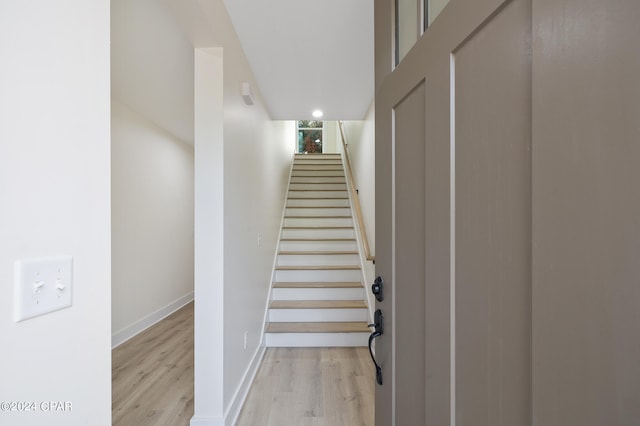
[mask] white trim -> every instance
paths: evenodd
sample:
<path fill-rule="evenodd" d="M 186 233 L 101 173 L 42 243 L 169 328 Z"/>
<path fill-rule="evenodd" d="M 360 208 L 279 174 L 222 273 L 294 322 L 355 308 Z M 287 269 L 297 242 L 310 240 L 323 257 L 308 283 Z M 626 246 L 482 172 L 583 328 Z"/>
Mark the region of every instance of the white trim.
<path fill-rule="evenodd" d="M 450 57 L 450 416 L 451 426 L 456 426 L 456 314 L 456 278 L 455 274 L 456 270 L 456 199 L 456 183 L 455 179 L 456 175 L 456 160 L 455 105 L 455 54 L 451 52 Z"/>
<path fill-rule="evenodd" d="M 224 418 L 201 417 L 197 417 L 193 416 L 190 421 L 190 426 L 225 426 Z"/>
<path fill-rule="evenodd" d="M 396 313 L 397 309 L 397 299 L 396 284 L 397 280 L 396 271 L 396 179 L 396 112 L 395 107 L 392 110 L 391 135 L 391 142 L 392 148 L 391 157 L 391 175 L 392 179 L 391 186 L 391 282 L 391 290 L 393 303 L 392 305 L 391 320 L 392 324 L 391 349 L 392 359 L 391 364 L 391 389 L 392 399 L 391 403 L 392 419 L 392 426 L 396 425 L 397 411 L 397 405 L 396 401 L 397 397 L 397 383 L 396 379 L 397 375 L 396 361 L 397 357 L 397 317 Z"/>
<path fill-rule="evenodd" d="M 265 346 L 258 346 L 251 361 L 244 374 L 241 382 L 237 389 L 227 410 L 224 417 L 225 418 L 224 425 L 229 426 L 233 426 L 237 421 L 240 413 L 256 375 L 266 350 Z"/>
<path fill-rule="evenodd" d="M 149 328 L 194 300 L 194 292 L 192 291 L 141 319 L 130 325 L 112 334 L 112 350 L 133 337 Z"/>

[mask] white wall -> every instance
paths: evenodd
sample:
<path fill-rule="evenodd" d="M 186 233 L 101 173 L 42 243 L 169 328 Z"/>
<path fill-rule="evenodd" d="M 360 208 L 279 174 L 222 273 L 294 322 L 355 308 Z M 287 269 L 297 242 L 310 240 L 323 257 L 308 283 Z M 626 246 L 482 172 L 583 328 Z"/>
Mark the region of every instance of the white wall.
<path fill-rule="evenodd" d="M 191 425 L 215 425 L 232 424 L 264 349 L 260 342 L 290 167 L 295 145 L 295 126 L 293 122 L 277 122 L 271 121 L 249 66 L 228 16 L 222 0 L 203 3 L 196 0 L 182 0 L 169 3 L 196 48 L 195 83 L 195 161 L 196 239 L 195 272 L 196 314 L 195 345 L 195 411 Z M 251 82 L 256 104 L 248 107 L 241 101 L 241 82 Z M 245 331 L 247 335 L 247 348 L 243 348 Z"/>
<path fill-rule="evenodd" d="M 191 424 L 220 425 L 224 417 L 223 397 L 224 291 L 224 208 L 223 203 L 224 187 L 223 98 L 223 58 L 222 49 L 196 49 L 195 56 L 195 245 L 195 405 L 195 414 Z"/>
<path fill-rule="evenodd" d="M 117 345 L 193 299 L 193 261 L 194 167 L 193 146 L 182 141 L 136 112 L 113 99 L 112 104 L 112 318 L 113 345 Z"/>
<path fill-rule="evenodd" d="M 340 152 L 338 149 L 338 143 L 342 143 L 338 139 L 338 130 L 337 121 L 323 121 L 323 153 L 336 153 Z"/>
<path fill-rule="evenodd" d="M 29 0 L 0 2 L 0 55 L 3 65 L 0 69 L 0 249 L 0 330 L 2 349 L 0 353 L 0 401 L 35 401 L 38 412 L 25 413 L 0 411 L 0 424 L 16 426 L 33 425 L 71 426 L 111 424 L 110 307 L 110 57 L 109 1 L 60 0 Z M 13 269 L 15 260 L 67 253 L 73 256 L 73 307 L 18 323 L 13 322 Z M 73 411 L 60 413 L 40 411 L 42 401 L 70 401 Z"/>
<path fill-rule="evenodd" d="M 360 204 L 371 255 L 375 257 L 375 135 L 375 121 L 374 106 L 372 102 L 364 121 L 346 121 L 342 123 L 348 147 L 352 170 Z M 365 285 L 373 283 L 375 272 L 375 268 L 372 262 L 368 262 L 363 259 L 362 263 Z M 367 292 L 370 308 L 374 305 L 371 293 Z M 342 150 L 342 145 L 338 147 Z"/>
<path fill-rule="evenodd" d="M 355 183 L 359 193 L 359 198 L 362 209 L 362 213 L 371 251 L 375 254 L 375 132 L 375 114 L 373 103 L 370 107 L 364 120 L 360 121 L 347 121 L 343 122 L 343 126 L 348 146 L 349 152 Z"/>
<path fill-rule="evenodd" d="M 112 96 L 144 116 L 182 141 L 193 143 L 193 124 L 194 104 L 193 81 L 193 47 L 177 23 L 175 18 L 164 0 L 111 0 L 112 24 Z"/>
<path fill-rule="evenodd" d="M 295 122 L 271 122 L 248 63 L 234 31 L 228 34 L 224 49 L 224 282 L 224 400 L 225 410 L 232 410 L 236 391 L 242 383 L 243 377 L 260 347 L 267 298 L 271 283 L 272 271 L 292 158 L 295 148 Z M 255 106 L 245 106 L 240 95 L 240 88 L 243 81 L 251 81 L 256 100 Z M 230 19 L 222 9 L 215 15 Z M 243 343 L 245 331 L 248 339 L 248 345 L 246 350 Z"/>

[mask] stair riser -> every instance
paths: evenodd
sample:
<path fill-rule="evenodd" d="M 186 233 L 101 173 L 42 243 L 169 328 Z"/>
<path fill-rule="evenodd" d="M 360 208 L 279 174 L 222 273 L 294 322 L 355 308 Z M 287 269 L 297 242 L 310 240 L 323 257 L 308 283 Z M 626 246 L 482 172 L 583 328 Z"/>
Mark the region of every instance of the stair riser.
<path fill-rule="evenodd" d="M 292 170 L 292 178 L 307 177 L 315 177 L 319 176 L 326 177 L 334 177 L 338 178 L 345 179 L 344 170 Z"/>
<path fill-rule="evenodd" d="M 300 238 L 311 239 L 334 238 L 355 238 L 355 234 L 353 228 L 341 229 L 336 229 L 329 228 L 325 229 L 283 229 L 282 231 L 281 238 Z"/>
<path fill-rule="evenodd" d="M 273 288 L 272 291 L 273 300 L 364 300 L 364 287 L 359 287 L 357 288 Z"/>
<path fill-rule="evenodd" d="M 280 241 L 280 250 L 285 251 L 350 251 L 357 250 L 357 245 L 355 241 L 328 242 L 318 241 L 297 241 L 293 242 L 287 241 Z"/>
<path fill-rule="evenodd" d="M 277 282 L 360 282 L 362 278 L 360 270 L 296 270 L 291 271 L 287 270 L 276 270 L 274 275 L 275 277 L 274 281 Z"/>
<path fill-rule="evenodd" d="M 345 183 L 291 183 L 289 187 L 290 190 L 327 190 L 344 191 L 348 189 Z"/>
<path fill-rule="evenodd" d="M 303 191 L 288 191 L 288 199 L 303 198 L 336 198 L 343 199 L 348 198 L 348 192 L 345 190 L 335 190 L 326 191 L 307 190 Z"/>
<path fill-rule="evenodd" d="M 293 168 L 294 172 L 306 170 L 319 171 L 328 171 L 339 172 L 344 173 L 344 169 L 343 169 L 341 164 L 308 164 L 295 164 Z"/>
<path fill-rule="evenodd" d="M 268 347 L 348 347 L 367 346 L 368 342 L 369 333 L 265 333 L 265 345 Z"/>
<path fill-rule="evenodd" d="M 307 265 L 312 266 L 326 266 L 349 265 L 359 265 L 359 260 L 358 255 L 353 254 L 343 255 L 281 255 L 278 256 L 277 263 L 280 266 L 302 266 Z"/>
<path fill-rule="evenodd" d="M 339 157 L 323 158 L 320 159 L 316 158 L 301 157 L 294 160 L 294 166 L 311 164 L 316 165 L 329 165 L 327 164 L 336 165 L 342 165 L 342 161 Z"/>
<path fill-rule="evenodd" d="M 296 171 L 301 170 L 329 170 L 340 171 L 344 172 L 344 169 L 342 163 L 338 161 L 330 160 L 331 161 L 315 162 L 297 162 L 292 169 Z"/>
<path fill-rule="evenodd" d="M 287 208 L 285 212 L 285 216 L 300 216 L 321 217 L 344 216 L 351 216 L 351 208 Z"/>
<path fill-rule="evenodd" d="M 303 199 L 289 198 L 287 201 L 287 207 L 324 207 L 328 206 L 335 207 L 349 207 L 349 198 L 335 199 Z"/>
<path fill-rule="evenodd" d="M 284 218 L 284 227 L 314 227 L 318 226 L 331 227 L 353 227 L 353 220 L 350 218 L 334 218 L 330 217 L 324 218 L 319 218 L 312 217 L 308 218 Z"/>
<path fill-rule="evenodd" d="M 305 161 L 333 161 L 341 159 L 341 153 L 317 153 L 315 154 L 296 154 L 294 158 L 294 162 Z"/>
<path fill-rule="evenodd" d="M 269 322 L 340 322 L 344 321 L 348 322 L 363 321 L 368 321 L 368 314 L 366 309 L 348 309 L 270 309 L 269 314 Z"/>
<path fill-rule="evenodd" d="M 308 183 L 315 184 L 346 184 L 345 178 L 341 176 L 334 177 L 330 176 L 318 177 L 311 176 L 307 177 L 292 177 L 291 184 L 310 184 Z"/>

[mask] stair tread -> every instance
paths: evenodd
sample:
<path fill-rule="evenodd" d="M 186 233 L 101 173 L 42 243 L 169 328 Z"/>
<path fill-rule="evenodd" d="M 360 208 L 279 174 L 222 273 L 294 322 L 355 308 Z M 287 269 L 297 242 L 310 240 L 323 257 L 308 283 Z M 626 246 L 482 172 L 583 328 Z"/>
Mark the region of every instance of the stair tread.
<path fill-rule="evenodd" d="M 282 255 L 302 255 L 300 256 L 309 255 L 356 255 L 359 253 L 356 251 L 281 251 L 277 254 Z"/>
<path fill-rule="evenodd" d="M 283 218 L 288 219 L 350 219 L 353 217 L 351 216 L 346 216 L 342 215 L 338 216 L 304 216 L 296 215 L 292 216 L 290 215 Z"/>
<path fill-rule="evenodd" d="M 345 178 L 345 175 L 343 174 L 322 175 L 300 175 L 292 174 L 291 178 L 323 178 L 327 177 L 336 178 L 336 177 Z M 297 170 L 300 171 L 302 170 Z"/>
<path fill-rule="evenodd" d="M 359 332 L 368 333 L 370 330 L 366 322 L 302 322 L 288 323 L 284 322 L 278 323 L 270 322 L 266 324 L 265 332 L 270 333 L 342 333 Z"/>
<path fill-rule="evenodd" d="M 314 230 L 321 229 L 354 229 L 354 227 L 352 226 L 283 226 L 282 229 L 295 229 L 299 230 L 304 229 L 310 229 Z"/>
<path fill-rule="evenodd" d="M 286 208 L 289 209 L 350 209 L 350 207 L 348 206 L 290 206 Z"/>
<path fill-rule="evenodd" d="M 347 192 L 347 190 L 345 189 L 289 189 L 289 192 Z M 308 183 L 306 183 L 302 185 L 308 185 Z"/>
<path fill-rule="evenodd" d="M 339 265 L 335 266 L 317 265 L 309 265 L 299 266 L 276 266 L 276 270 L 288 271 L 303 270 L 360 270 L 360 265 Z"/>
<path fill-rule="evenodd" d="M 349 198 L 347 197 L 292 197 L 294 198 L 289 197 L 288 200 L 346 200 Z"/>
<path fill-rule="evenodd" d="M 356 242 L 355 238 L 281 238 L 280 241 L 289 242 L 319 242 L 317 241 L 326 242 Z"/>
<path fill-rule="evenodd" d="M 363 300 L 275 300 L 270 303 L 270 309 L 365 309 L 368 307 Z"/>
<path fill-rule="evenodd" d="M 358 282 L 274 282 L 273 285 L 274 288 L 363 288 L 362 283 Z"/>

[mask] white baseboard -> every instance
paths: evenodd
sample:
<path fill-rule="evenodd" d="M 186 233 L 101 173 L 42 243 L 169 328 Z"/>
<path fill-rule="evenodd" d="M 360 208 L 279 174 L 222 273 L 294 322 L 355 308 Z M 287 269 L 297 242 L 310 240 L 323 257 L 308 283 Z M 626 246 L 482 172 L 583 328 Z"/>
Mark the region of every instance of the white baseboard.
<path fill-rule="evenodd" d="M 112 349 L 120 345 L 173 313 L 187 304 L 194 300 L 194 292 L 191 292 L 184 296 L 183 296 L 132 324 L 117 332 L 112 335 Z"/>
<path fill-rule="evenodd" d="M 258 346 L 258 347 L 245 373 L 241 382 L 234 395 L 225 415 L 225 426 L 234 426 L 238 419 L 239 415 L 255 377 L 266 350 L 265 346 Z M 195 426 L 192 422 L 191 426 Z"/>
<path fill-rule="evenodd" d="M 223 418 L 207 418 L 197 417 L 195 416 L 191 418 L 190 422 L 190 426 L 225 426 L 225 423 Z"/>

